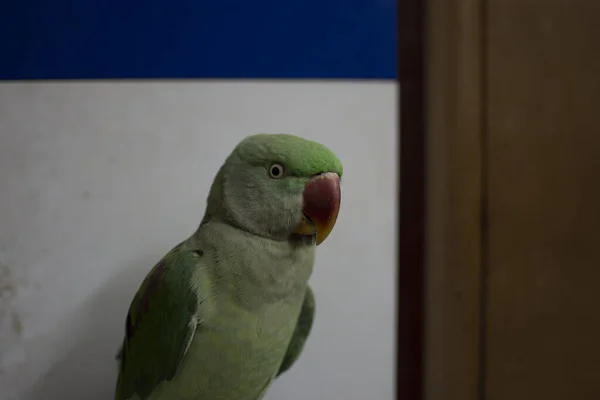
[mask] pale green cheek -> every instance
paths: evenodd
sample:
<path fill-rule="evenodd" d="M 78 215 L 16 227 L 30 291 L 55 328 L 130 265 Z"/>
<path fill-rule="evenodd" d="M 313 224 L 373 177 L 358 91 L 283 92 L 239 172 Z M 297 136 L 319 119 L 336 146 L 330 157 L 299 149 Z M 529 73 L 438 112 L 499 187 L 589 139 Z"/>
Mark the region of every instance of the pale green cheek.
<path fill-rule="evenodd" d="M 291 194 L 297 194 L 302 193 L 303 190 L 307 183 L 309 179 L 305 178 L 293 177 L 289 177 L 284 180 L 285 185 L 284 185 L 286 192 L 290 193 Z"/>

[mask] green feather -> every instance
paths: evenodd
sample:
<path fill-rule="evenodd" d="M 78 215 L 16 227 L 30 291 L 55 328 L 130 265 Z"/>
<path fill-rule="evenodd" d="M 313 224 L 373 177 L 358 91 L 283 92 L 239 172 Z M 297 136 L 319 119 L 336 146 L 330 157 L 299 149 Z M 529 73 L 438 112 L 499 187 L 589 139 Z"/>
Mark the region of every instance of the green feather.
<path fill-rule="evenodd" d="M 289 176 L 308 177 L 325 171 L 336 172 L 342 179 L 343 167 L 340 161 L 331 150 L 319 143 L 289 134 L 257 134 L 245 138 L 237 147 L 237 152 L 242 160 L 247 162 L 251 165 L 259 165 L 274 162 L 279 162 L 285 165 Z"/>
<path fill-rule="evenodd" d="M 306 341 L 312 328 L 315 311 L 315 301 L 313 292 L 309 285 L 307 287 L 304 300 L 299 318 L 291 340 L 282 363 L 277 374 L 277 377 L 286 371 L 296 362 L 303 350 Z"/>
<path fill-rule="evenodd" d="M 127 399 L 136 394 L 143 398 L 149 395 L 160 382 L 170 380 L 174 377 L 196 329 L 194 322 L 197 309 L 197 298 L 190 286 L 191 269 L 197 262 L 198 254 L 186 248 L 181 242 L 165 256 L 148 274 L 133 300 L 126 321 L 126 335 L 120 353 L 120 373 L 117 385 L 117 400 Z"/>

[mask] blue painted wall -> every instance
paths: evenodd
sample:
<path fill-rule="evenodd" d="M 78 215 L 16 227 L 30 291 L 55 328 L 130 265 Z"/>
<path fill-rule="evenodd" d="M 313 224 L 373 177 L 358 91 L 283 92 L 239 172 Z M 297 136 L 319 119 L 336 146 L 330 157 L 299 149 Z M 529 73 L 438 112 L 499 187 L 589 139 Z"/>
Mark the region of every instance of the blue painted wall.
<path fill-rule="evenodd" d="M 391 79 L 396 77 L 396 0 L 175 0 L 171 2 L 164 0 L 5 0 L 0 10 L 0 79 L 135 78 L 316 78 Z"/>

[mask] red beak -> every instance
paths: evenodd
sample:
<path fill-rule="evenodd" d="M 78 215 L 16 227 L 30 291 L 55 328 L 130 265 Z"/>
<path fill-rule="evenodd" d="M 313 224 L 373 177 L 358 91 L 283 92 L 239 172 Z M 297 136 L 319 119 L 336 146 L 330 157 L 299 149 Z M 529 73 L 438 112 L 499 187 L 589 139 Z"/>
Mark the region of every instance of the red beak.
<path fill-rule="evenodd" d="M 303 194 L 303 211 L 305 216 L 295 233 L 304 234 L 316 234 L 316 244 L 318 245 L 326 239 L 335 225 L 339 211 L 341 200 L 341 194 L 339 177 L 336 173 L 328 172 L 314 176 L 306 185 Z"/>

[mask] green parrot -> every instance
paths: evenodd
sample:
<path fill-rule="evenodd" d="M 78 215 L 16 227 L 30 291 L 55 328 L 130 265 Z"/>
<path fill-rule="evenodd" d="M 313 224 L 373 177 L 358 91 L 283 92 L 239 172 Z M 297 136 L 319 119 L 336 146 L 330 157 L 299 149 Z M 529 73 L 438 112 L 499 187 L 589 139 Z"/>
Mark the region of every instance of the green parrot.
<path fill-rule="evenodd" d="M 261 400 L 274 379 L 291 367 L 301 353 L 312 326 L 315 309 L 315 300 L 308 281 L 313 269 L 316 247 L 326 239 L 335 225 L 341 201 L 340 181 L 343 173 L 341 161 L 324 145 L 289 134 L 259 134 L 246 137 L 236 146 L 217 173 L 211 186 L 203 219 L 195 232 L 165 255 L 146 276 L 131 303 L 125 325 L 125 337 L 118 354 L 119 372 L 116 388 L 116 400 L 136 399 L 171 400 Z"/>

